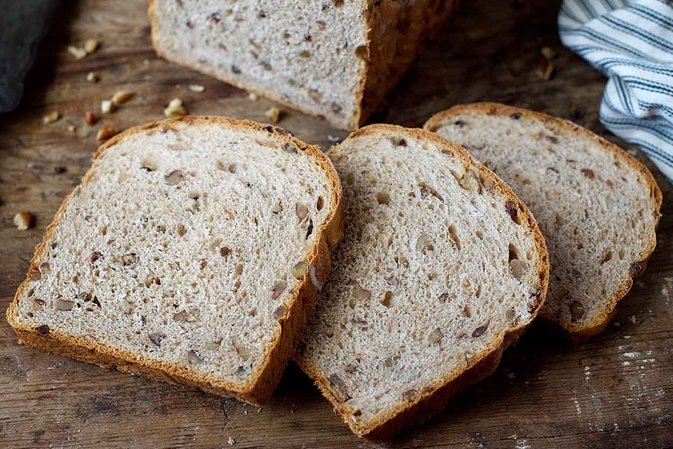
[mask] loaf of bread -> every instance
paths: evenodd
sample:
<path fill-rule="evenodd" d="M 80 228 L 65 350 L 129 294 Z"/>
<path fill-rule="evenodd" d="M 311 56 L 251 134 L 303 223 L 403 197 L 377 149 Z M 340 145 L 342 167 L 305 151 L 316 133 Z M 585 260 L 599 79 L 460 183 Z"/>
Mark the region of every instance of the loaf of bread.
<path fill-rule="evenodd" d="M 269 398 L 288 360 L 329 269 L 329 248 L 341 237 L 340 183 L 331 163 L 317 147 L 306 145 L 279 128 L 217 117 L 187 117 L 132 128 L 108 141 L 96 153 L 93 164 L 80 185 L 65 200 L 35 252 L 25 281 L 20 285 L 6 318 L 25 344 L 92 363 L 161 380 L 195 386 L 218 394 L 229 395 L 257 404 Z"/>
<path fill-rule="evenodd" d="M 389 125 L 372 125 L 355 132 L 330 153 L 344 187 L 344 240 L 333 254 L 333 269 L 295 355 L 298 364 L 310 376 L 357 435 L 384 439 L 405 425 L 422 420 L 443 407 L 453 392 L 494 372 L 504 348 L 517 339 L 534 318 L 547 293 L 549 262 L 543 238 L 529 210 L 499 178 L 471 157 L 464 149 L 432 133 Z"/>
<path fill-rule="evenodd" d="M 474 157 L 483 162 L 512 187 L 536 217 L 547 240 L 552 268 L 548 299 L 541 311 L 541 316 L 559 325 L 577 342 L 601 331 L 615 313 L 617 304 L 633 286 L 633 278 L 641 273 L 656 244 L 655 230 L 659 219 L 662 195 L 651 173 L 639 162 L 621 149 L 587 130 L 567 121 L 542 114 L 497 104 L 482 103 L 458 106 L 435 115 L 425 125 L 426 129 L 436 132 L 466 147 Z"/>
<path fill-rule="evenodd" d="M 255 1 L 243 0 L 228 2 L 209 0 L 150 0 L 149 13 L 152 26 L 152 42 L 159 55 L 169 60 L 195 69 L 242 88 L 251 90 L 308 113 L 326 118 L 335 126 L 346 129 L 354 129 L 374 111 L 411 62 L 424 35 L 437 28 L 452 8 L 454 0 L 422 0 L 410 1 L 388 0 Z"/>

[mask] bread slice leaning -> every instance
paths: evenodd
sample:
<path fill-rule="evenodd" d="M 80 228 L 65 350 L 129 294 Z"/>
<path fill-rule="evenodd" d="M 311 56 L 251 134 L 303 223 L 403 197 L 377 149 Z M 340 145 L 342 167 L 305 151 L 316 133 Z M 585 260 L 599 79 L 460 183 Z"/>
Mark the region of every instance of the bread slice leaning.
<path fill-rule="evenodd" d="M 280 128 L 218 117 L 188 117 L 131 128 L 104 144 L 93 157 L 93 165 L 79 186 L 64 201 L 32 259 L 26 280 L 20 285 L 6 317 L 24 344 L 107 367 L 164 381 L 188 385 L 255 403 L 267 401 L 278 381 L 330 267 L 329 250 L 341 236 L 340 181 L 331 163 L 318 148 L 297 140 Z"/>
<path fill-rule="evenodd" d="M 474 157 L 480 160 L 511 185 L 539 221 L 549 249 L 552 271 L 548 299 L 541 311 L 541 316 L 555 323 L 567 332 L 573 340 L 580 341 L 601 331 L 615 314 L 617 304 L 629 291 L 635 277 L 641 273 L 656 244 L 655 230 L 659 220 L 662 195 L 651 173 L 642 164 L 615 145 L 568 121 L 542 114 L 498 104 L 479 103 L 458 106 L 437 114 L 426 123 L 425 128 L 438 133 L 466 147 Z"/>
<path fill-rule="evenodd" d="M 504 348 L 517 339 L 534 318 L 546 295 L 549 268 L 544 239 L 528 209 L 501 180 L 460 147 L 432 133 L 389 125 L 372 125 L 357 131 L 329 153 L 341 177 L 344 190 L 344 240 L 333 253 L 333 269 L 295 355 L 296 362 L 311 377 L 357 435 L 385 439 L 401 427 L 423 420 L 443 407 L 453 392 L 494 372 Z"/>

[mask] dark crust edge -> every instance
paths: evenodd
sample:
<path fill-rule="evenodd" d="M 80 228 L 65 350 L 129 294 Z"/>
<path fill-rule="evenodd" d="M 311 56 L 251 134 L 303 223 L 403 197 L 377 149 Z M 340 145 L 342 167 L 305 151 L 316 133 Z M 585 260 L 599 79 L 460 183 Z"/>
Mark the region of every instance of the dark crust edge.
<path fill-rule="evenodd" d="M 656 247 L 656 231 L 661 215 L 660 211 L 663 197 L 654 177 L 647 167 L 625 151 L 616 145 L 588 130 L 570 121 L 543 113 L 496 103 L 483 102 L 470 104 L 458 105 L 433 115 L 424 125 L 425 130 L 435 130 L 441 126 L 443 121 L 457 115 L 465 113 L 495 115 L 506 115 L 519 114 L 527 119 L 551 124 L 559 130 L 571 132 L 600 146 L 637 172 L 649 188 L 650 193 L 651 209 L 655 216 L 653 239 L 647 242 L 641 252 L 641 260 L 633 262 L 632 266 L 638 264 L 637 276 L 642 274 L 649 259 Z M 558 321 L 552 316 L 541 311 L 540 316 L 555 326 L 563 330 L 573 343 L 578 344 L 603 331 L 609 322 L 613 319 L 617 312 L 619 303 L 623 300 L 634 284 L 634 273 L 630 270 L 623 274 L 623 280 L 613 295 L 604 301 L 605 305 L 602 311 L 592 321 L 580 325 L 567 321 Z"/>
<path fill-rule="evenodd" d="M 149 360 L 141 355 L 110 346 L 87 341 L 81 337 L 65 335 L 56 329 L 51 330 L 45 335 L 37 331 L 36 327 L 22 323 L 18 314 L 18 303 L 29 283 L 28 273 L 26 278 L 19 286 L 12 302 L 6 312 L 7 320 L 23 343 L 36 348 L 106 367 L 141 375 L 156 380 L 196 387 L 208 392 L 237 398 L 250 403 L 261 404 L 269 399 L 294 351 L 299 336 L 317 300 L 318 291 L 307 274 L 287 301 L 288 312 L 275 329 L 274 343 L 268 346 L 262 357 L 262 361 L 247 383 L 238 383 L 223 380 L 211 375 L 205 375 L 174 364 Z M 308 145 L 297 139 L 281 128 L 245 120 L 236 120 L 214 116 L 186 116 L 176 119 L 168 119 L 131 128 L 112 138 L 99 147 L 92 159 L 93 164 L 74 191 L 65 198 L 51 223 L 47 228 L 42 242 L 36 246 L 28 271 L 36 270 L 45 250 L 45 244 L 53 233 L 74 193 L 90 182 L 96 172 L 96 162 L 112 147 L 124 139 L 135 134 L 159 132 L 200 125 L 217 125 L 231 128 L 243 132 L 263 132 L 280 142 L 292 143 L 315 159 L 330 181 L 332 192 L 330 212 L 324 222 L 316 231 L 316 244 L 307 252 L 307 262 L 314 267 L 317 280 L 326 280 L 330 269 L 330 250 L 341 240 L 342 232 L 341 184 L 338 175 L 331 162 L 317 146 Z"/>
<path fill-rule="evenodd" d="M 300 367 L 315 383 L 326 398 L 330 401 L 353 432 L 359 436 L 374 439 L 389 439 L 396 433 L 405 427 L 425 421 L 444 407 L 451 396 L 461 389 L 482 379 L 494 372 L 499 363 L 502 352 L 519 338 L 535 319 L 546 297 L 549 279 L 550 267 L 545 240 L 533 216 L 525 205 L 506 184 L 491 171 L 471 156 L 465 149 L 435 133 L 419 129 L 413 129 L 392 125 L 377 124 L 365 127 L 351 134 L 346 141 L 365 135 L 376 134 L 395 136 L 405 135 L 415 139 L 429 141 L 443 150 L 447 150 L 466 165 L 477 170 L 482 179 L 486 179 L 492 183 L 492 190 L 497 192 L 516 205 L 520 212 L 521 224 L 529 229 L 533 237 L 537 248 L 536 257 L 541 290 L 538 303 L 529 320 L 494 337 L 492 343 L 484 350 L 470 359 L 466 368 L 449 374 L 444 378 L 427 387 L 416 397 L 402 402 L 396 407 L 366 423 L 358 423 L 349 419 L 354 410 L 337 400 L 327 386 L 328 382 L 326 375 L 300 352 L 295 354 L 295 360 Z M 333 148 L 338 153 L 338 146 Z"/>

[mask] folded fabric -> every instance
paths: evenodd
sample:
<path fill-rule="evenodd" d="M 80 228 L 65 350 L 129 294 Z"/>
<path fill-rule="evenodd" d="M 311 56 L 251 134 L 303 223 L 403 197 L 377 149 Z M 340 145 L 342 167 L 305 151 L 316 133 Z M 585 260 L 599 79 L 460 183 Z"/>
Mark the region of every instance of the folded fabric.
<path fill-rule="evenodd" d="M 585 59 L 609 78 L 600 108 L 600 121 L 613 133 L 628 142 L 638 145 L 653 161 L 669 180 L 673 182 L 673 2 L 653 0 L 564 0 L 558 19 L 560 36 L 563 44 Z"/>

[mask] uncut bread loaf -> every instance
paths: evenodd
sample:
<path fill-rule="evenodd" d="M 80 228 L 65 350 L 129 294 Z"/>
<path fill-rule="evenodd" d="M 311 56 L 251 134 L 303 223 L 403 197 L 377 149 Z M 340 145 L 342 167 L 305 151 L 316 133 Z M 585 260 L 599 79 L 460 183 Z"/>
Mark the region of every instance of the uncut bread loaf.
<path fill-rule="evenodd" d="M 20 285 L 6 317 L 23 342 L 40 349 L 164 381 L 184 384 L 258 404 L 269 398 L 290 356 L 329 269 L 329 248 L 341 237 L 340 184 L 333 166 L 317 147 L 306 145 L 279 128 L 218 117 L 186 117 L 133 128 L 111 139 L 100 148 L 81 184 L 65 200 L 36 250 L 25 281 Z"/>
<path fill-rule="evenodd" d="M 534 318 L 546 295 L 549 265 L 544 240 L 527 208 L 497 176 L 473 159 L 460 147 L 432 133 L 389 125 L 371 125 L 356 132 L 330 152 L 344 187 L 344 240 L 333 254 L 333 269 L 305 331 L 295 358 L 303 370 L 311 377 L 357 435 L 385 439 L 401 427 L 422 420 L 443 407 L 453 392 L 494 372 L 504 348 L 516 340 Z"/>
<path fill-rule="evenodd" d="M 543 114 L 497 104 L 482 103 L 457 106 L 434 116 L 425 125 L 426 129 L 436 132 L 466 147 L 474 157 L 480 160 L 511 185 L 539 221 L 547 242 L 552 267 L 548 299 L 541 311 L 541 316 L 557 324 L 577 343 L 601 331 L 616 312 L 617 304 L 631 288 L 634 278 L 644 270 L 646 261 L 656 246 L 655 230 L 660 216 L 662 195 L 651 173 L 639 162 L 617 146 L 570 122 Z"/>
<path fill-rule="evenodd" d="M 242 88 L 254 91 L 307 113 L 324 117 L 335 126 L 345 129 L 356 129 L 377 107 L 411 62 L 424 35 L 438 27 L 454 5 L 455 0 L 419 0 L 415 1 L 383 0 L 326 0 L 314 1 L 282 0 L 225 2 L 216 0 L 150 0 L 149 13 L 152 26 L 152 42 L 159 55 L 169 60 L 192 68 Z"/>

